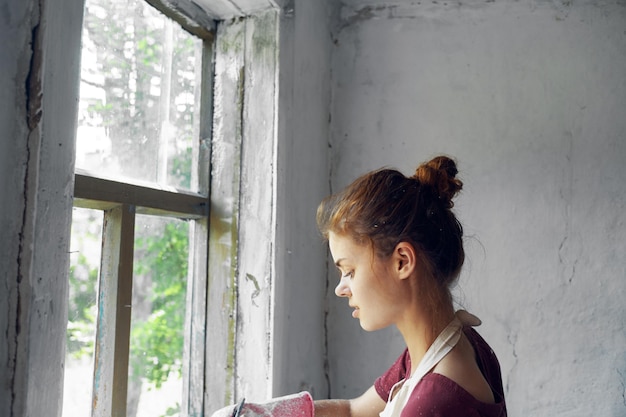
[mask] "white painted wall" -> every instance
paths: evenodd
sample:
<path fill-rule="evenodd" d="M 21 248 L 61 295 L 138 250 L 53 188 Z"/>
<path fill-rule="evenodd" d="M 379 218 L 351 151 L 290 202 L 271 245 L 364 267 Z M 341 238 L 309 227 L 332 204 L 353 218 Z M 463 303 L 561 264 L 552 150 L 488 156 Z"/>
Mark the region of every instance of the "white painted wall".
<path fill-rule="evenodd" d="M 316 229 L 315 216 L 317 205 L 328 192 L 328 141 L 330 94 L 330 70 L 331 44 L 329 23 L 331 10 L 325 1 L 296 0 L 285 5 L 281 21 L 280 34 L 279 105 L 278 109 L 276 225 L 276 276 L 274 292 L 274 371 L 273 396 L 283 395 L 307 389 L 317 398 L 326 398 L 328 394 L 327 376 L 325 371 L 326 341 L 325 337 L 326 247 Z"/>
<path fill-rule="evenodd" d="M 336 191 L 364 172 L 387 164 L 410 174 L 418 164 L 441 152 L 457 157 L 465 188 L 455 207 L 467 234 L 468 259 L 456 294 L 461 303 L 484 320 L 480 330 L 500 357 L 510 416 L 626 416 L 626 167 L 626 6 L 619 1 L 561 2 L 535 1 L 459 2 L 366 1 L 346 0 L 336 31 L 332 63 L 331 184 Z M 369 386 L 403 348 L 400 338 L 393 330 L 366 335 L 350 316 L 345 300 L 330 300 L 329 345 L 332 396 L 353 397 Z M 329 280 L 337 282 L 333 271 Z"/>

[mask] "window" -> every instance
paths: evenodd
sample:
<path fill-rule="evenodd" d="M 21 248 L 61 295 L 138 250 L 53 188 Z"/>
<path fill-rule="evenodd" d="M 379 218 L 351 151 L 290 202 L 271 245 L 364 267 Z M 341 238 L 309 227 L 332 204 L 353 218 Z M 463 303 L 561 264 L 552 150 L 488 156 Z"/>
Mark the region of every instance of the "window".
<path fill-rule="evenodd" d="M 75 182 L 67 353 L 63 416 L 151 416 L 200 415 L 203 407 L 204 377 L 202 366 L 189 365 L 204 363 L 207 271 L 209 162 L 210 101 L 212 38 L 207 29 L 185 21 L 185 28 L 141 0 L 87 0 L 85 8 Z"/>

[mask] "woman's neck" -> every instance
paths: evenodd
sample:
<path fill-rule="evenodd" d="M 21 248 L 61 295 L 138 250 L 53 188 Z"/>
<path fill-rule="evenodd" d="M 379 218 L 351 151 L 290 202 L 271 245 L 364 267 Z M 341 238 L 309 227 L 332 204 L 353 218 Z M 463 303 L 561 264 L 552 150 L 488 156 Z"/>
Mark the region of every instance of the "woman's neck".
<path fill-rule="evenodd" d="M 413 373 L 428 350 L 436 338 L 443 330 L 454 318 L 454 310 L 452 306 L 446 308 L 442 308 L 437 311 L 424 312 L 417 308 L 408 311 L 404 318 L 396 324 L 403 337 L 409 351 L 411 362 L 411 374 Z"/>

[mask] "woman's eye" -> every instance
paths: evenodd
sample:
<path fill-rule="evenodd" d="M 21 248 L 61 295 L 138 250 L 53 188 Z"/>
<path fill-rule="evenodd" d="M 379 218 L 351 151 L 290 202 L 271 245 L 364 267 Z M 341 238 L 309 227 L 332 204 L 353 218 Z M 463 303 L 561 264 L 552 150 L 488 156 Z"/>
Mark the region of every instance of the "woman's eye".
<path fill-rule="evenodd" d="M 342 273 L 342 278 L 346 277 L 349 278 L 353 278 L 354 274 L 354 272 L 352 271 L 347 271 L 349 272 Z"/>

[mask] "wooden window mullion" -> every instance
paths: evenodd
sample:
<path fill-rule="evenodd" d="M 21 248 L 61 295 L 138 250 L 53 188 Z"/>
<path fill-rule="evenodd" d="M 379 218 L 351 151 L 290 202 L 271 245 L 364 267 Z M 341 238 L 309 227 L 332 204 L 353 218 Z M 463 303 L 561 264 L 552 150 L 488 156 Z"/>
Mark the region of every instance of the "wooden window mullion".
<path fill-rule="evenodd" d="M 92 417 L 126 417 L 126 410 L 130 331 L 131 319 L 135 216 L 135 206 L 124 204 L 104 211 L 104 218 L 101 267 L 99 284 L 97 329 L 96 338 L 92 406 Z"/>
<path fill-rule="evenodd" d="M 185 326 L 185 333 L 188 341 L 185 345 L 183 360 L 183 397 L 181 407 L 181 415 L 190 416 L 199 416 L 203 414 L 205 389 L 205 368 L 206 314 L 208 267 L 208 247 L 209 225 L 207 217 L 191 222 L 189 237 L 190 241 L 189 266 Z M 202 195 L 209 195 L 209 179 L 211 151 L 210 143 L 212 124 L 212 106 L 213 88 L 212 75 L 213 55 L 213 41 L 204 40 L 202 47 L 202 59 L 198 68 L 200 87 L 197 92 L 198 96 L 200 122 L 195 137 L 192 176 L 192 185 Z"/>

